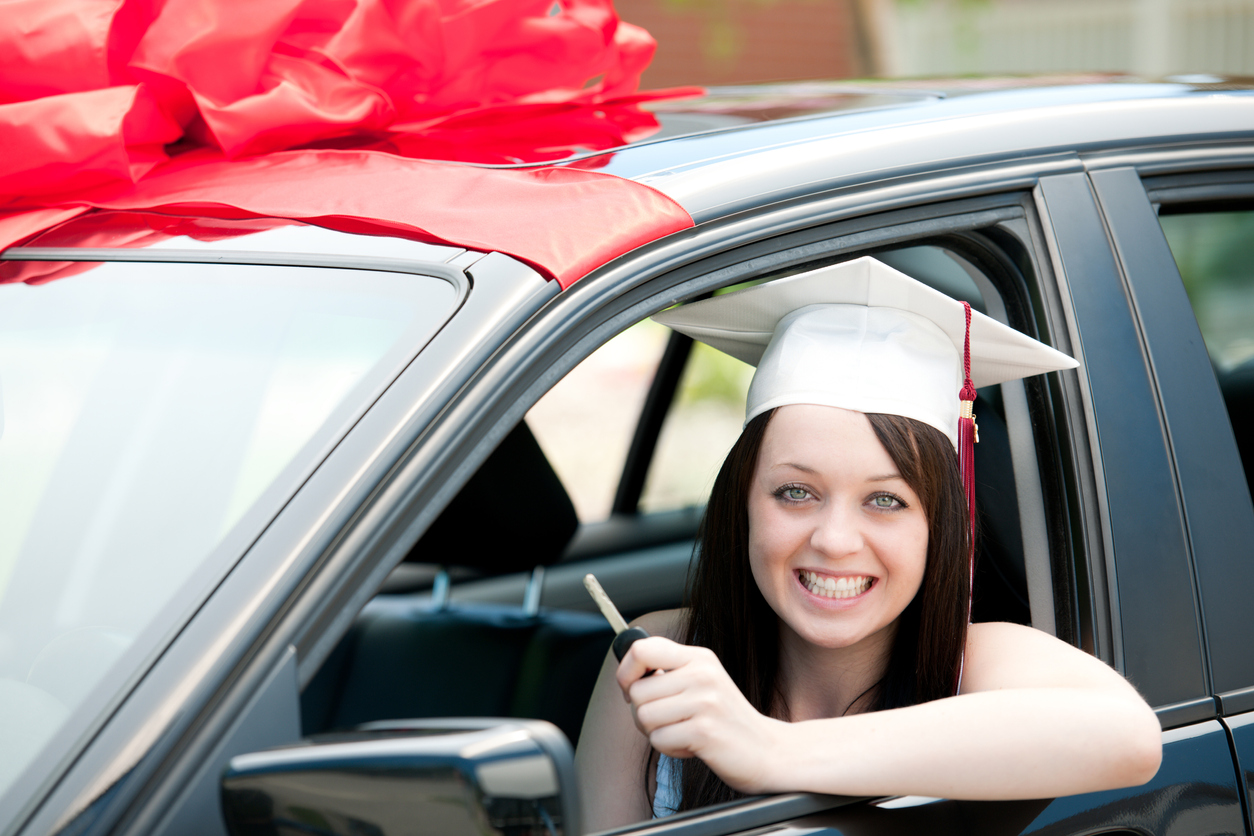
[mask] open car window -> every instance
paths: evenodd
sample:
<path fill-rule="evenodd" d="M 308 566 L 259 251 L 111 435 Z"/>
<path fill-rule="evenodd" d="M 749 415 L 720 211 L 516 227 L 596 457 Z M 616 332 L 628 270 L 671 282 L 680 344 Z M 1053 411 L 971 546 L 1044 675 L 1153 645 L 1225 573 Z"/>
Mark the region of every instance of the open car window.
<path fill-rule="evenodd" d="M 302 695 L 302 718 L 306 734 L 399 717 L 510 716 L 549 720 L 577 742 L 589 696 L 612 638 L 611 630 L 581 586 L 582 575 L 594 572 L 628 619 L 650 611 L 680 606 L 701 512 L 720 461 L 740 432 L 751 368 L 701 345 L 675 346 L 684 339 L 647 320 L 629 327 L 587 357 L 530 410 L 413 549 L 389 585 L 368 607 Z M 1001 386 L 980 390 L 977 459 L 982 509 L 976 619 L 1032 622 L 1018 491 Z M 943 246 L 927 244 L 872 253 L 897 268 L 996 317 L 1006 317 L 994 285 L 970 260 Z M 1048 562 L 1048 553 L 1037 549 L 1030 559 Z"/>

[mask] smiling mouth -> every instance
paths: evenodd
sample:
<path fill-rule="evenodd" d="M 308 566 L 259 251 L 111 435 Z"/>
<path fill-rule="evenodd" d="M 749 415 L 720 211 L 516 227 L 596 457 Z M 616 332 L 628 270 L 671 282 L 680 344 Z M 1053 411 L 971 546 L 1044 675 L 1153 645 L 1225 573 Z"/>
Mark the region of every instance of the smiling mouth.
<path fill-rule="evenodd" d="M 798 576 L 800 581 L 811 593 L 823 597 L 838 599 L 855 597 L 867 591 L 874 582 L 874 578 L 869 576 L 848 576 L 836 577 L 820 575 L 803 569 L 799 571 Z"/>

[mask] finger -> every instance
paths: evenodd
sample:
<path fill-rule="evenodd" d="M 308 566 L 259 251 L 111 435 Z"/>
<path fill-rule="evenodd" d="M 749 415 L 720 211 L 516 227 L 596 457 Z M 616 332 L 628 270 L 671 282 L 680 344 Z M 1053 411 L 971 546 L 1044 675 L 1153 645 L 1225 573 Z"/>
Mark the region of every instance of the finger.
<path fill-rule="evenodd" d="M 661 637 L 650 637 L 633 643 L 620 664 L 618 671 L 618 680 L 621 687 L 626 688 L 634 681 L 642 677 L 649 671 L 663 671 L 670 672 L 696 662 L 709 663 L 722 668 L 713 652 L 704 647 L 683 645 Z"/>
<path fill-rule="evenodd" d="M 638 727 L 647 734 L 664 726 L 685 722 L 690 719 L 700 711 L 704 704 L 702 700 L 692 698 L 686 694 L 680 694 L 642 704 L 635 704 L 635 713 Z"/>
<path fill-rule="evenodd" d="M 685 645 L 660 637 L 637 640 L 631 647 L 638 660 L 649 669 L 670 671 L 700 659 L 717 660 L 712 651 L 705 647 Z"/>
<path fill-rule="evenodd" d="M 678 694 L 694 686 L 696 682 L 691 675 L 685 675 L 687 671 L 672 671 L 665 674 L 639 678 L 627 686 L 626 693 L 630 702 L 638 705 Z"/>
<path fill-rule="evenodd" d="M 685 758 L 697 756 L 697 752 L 692 746 L 692 731 L 688 722 L 668 725 L 659 728 L 647 735 L 651 746 L 658 751 L 670 757 Z"/>
<path fill-rule="evenodd" d="M 619 665 L 616 676 L 619 685 L 625 690 L 635 681 L 645 676 L 648 672 L 662 669 L 662 666 L 653 663 L 653 658 L 660 655 L 670 658 L 683 658 L 685 650 L 692 650 L 662 637 L 650 637 L 635 641 L 624 656 Z M 679 655 L 667 654 L 665 650 L 659 651 L 658 646 L 671 646 L 679 651 Z"/>

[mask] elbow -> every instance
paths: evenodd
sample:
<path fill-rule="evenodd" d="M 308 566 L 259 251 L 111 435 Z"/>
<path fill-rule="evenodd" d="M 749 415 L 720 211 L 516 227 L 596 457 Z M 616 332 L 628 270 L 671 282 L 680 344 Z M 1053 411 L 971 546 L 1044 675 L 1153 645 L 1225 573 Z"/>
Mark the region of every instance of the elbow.
<path fill-rule="evenodd" d="M 1124 766 L 1125 779 L 1123 786 L 1139 786 L 1147 783 L 1153 779 L 1157 773 L 1161 764 L 1162 754 L 1161 737 L 1151 745 L 1144 745 L 1137 747 L 1135 751 L 1131 753 Z"/>
<path fill-rule="evenodd" d="M 1147 783 L 1154 778 L 1160 767 L 1162 759 L 1162 738 L 1161 727 L 1157 717 L 1149 707 L 1142 704 L 1131 727 L 1121 765 L 1121 770 L 1124 786 L 1138 786 Z"/>

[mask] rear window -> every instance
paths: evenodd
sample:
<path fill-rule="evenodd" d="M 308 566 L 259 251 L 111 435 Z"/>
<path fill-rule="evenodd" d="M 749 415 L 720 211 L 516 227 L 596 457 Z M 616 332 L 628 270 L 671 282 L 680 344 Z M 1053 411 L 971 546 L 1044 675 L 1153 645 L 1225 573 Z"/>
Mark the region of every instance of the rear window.
<path fill-rule="evenodd" d="M 1159 220 L 1176 261 L 1226 403 L 1248 481 L 1254 484 L 1254 209 L 1244 208 L 1227 211 L 1190 211 L 1187 206 L 1180 214 L 1165 210 Z"/>

